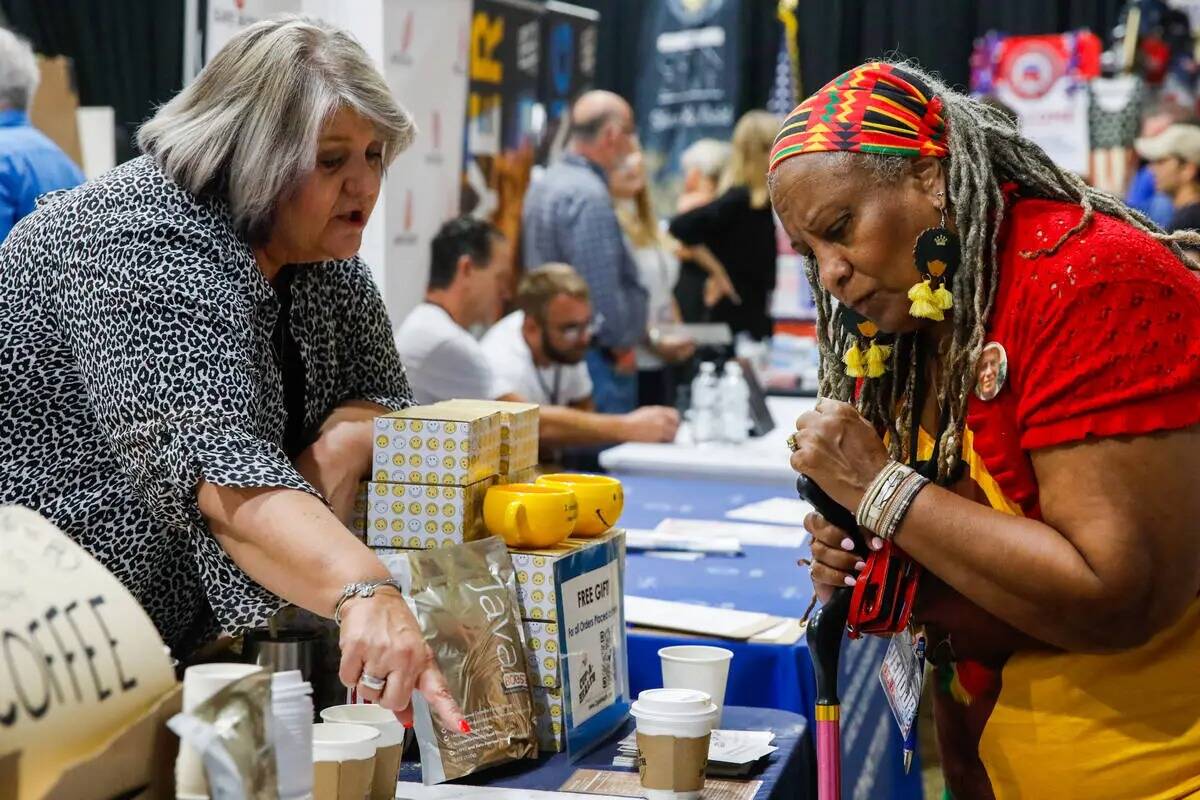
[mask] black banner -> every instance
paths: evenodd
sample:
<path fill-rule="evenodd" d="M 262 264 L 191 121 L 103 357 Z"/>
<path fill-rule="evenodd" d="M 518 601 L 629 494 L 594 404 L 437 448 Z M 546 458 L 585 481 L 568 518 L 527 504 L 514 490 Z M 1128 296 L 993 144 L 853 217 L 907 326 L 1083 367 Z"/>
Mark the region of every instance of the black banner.
<path fill-rule="evenodd" d="M 635 100 L 635 112 L 657 199 L 661 205 L 679 192 L 679 156 L 685 148 L 700 138 L 729 139 L 741 104 L 740 67 L 744 20 L 743 3 L 733 0 L 645 0 L 641 42 L 638 54 L 640 79 Z"/>
<path fill-rule="evenodd" d="M 540 114 L 538 98 L 542 47 L 541 19 L 544 10 L 535 4 L 518 0 L 475 0 L 470 33 L 470 74 L 467 104 L 462 212 L 494 220 L 509 236 L 515 236 L 519 229 L 520 205 L 532 165 Z"/>
<path fill-rule="evenodd" d="M 546 12 L 543 21 L 541 99 L 545 106 L 545 125 L 538 150 L 537 163 L 546 165 L 564 149 L 567 130 L 566 122 L 571 103 L 581 94 L 594 87 L 596 68 L 598 25 L 599 14 L 591 10 L 550 0 L 546 5 Z"/>

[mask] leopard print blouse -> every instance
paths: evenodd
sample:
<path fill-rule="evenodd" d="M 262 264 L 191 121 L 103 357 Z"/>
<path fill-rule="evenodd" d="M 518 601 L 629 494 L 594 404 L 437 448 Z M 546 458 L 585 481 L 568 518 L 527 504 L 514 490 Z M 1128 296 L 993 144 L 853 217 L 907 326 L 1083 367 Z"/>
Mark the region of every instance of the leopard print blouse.
<path fill-rule="evenodd" d="M 198 197 L 173 183 L 149 157 L 140 157 L 79 188 L 44 197 L 40 208 L 16 226 L 0 248 L 0 504 L 16 503 L 38 510 L 94 555 L 138 598 L 178 657 L 223 631 L 233 633 L 261 623 L 284 602 L 248 578 L 212 537 L 198 509 L 196 486 L 201 479 L 223 486 L 288 488 L 316 494 L 281 450 L 286 411 L 273 334 L 280 303 L 219 199 Z M 359 398 L 397 409 L 411 405 L 411 394 L 379 293 L 363 261 L 356 259 L 297 266 L 292 284 L 290 329 L 303 363 L 305 428 L 313 431 L 339 403 Z"/>

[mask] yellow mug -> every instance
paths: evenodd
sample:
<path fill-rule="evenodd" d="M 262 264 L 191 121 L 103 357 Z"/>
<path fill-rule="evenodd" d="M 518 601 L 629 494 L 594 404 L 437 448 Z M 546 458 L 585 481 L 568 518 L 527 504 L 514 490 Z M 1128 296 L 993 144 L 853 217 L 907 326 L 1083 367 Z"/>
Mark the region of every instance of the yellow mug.
<path fill-rule="evenodd" d="M 620 518 L 624 506 L 623 488 L 620 481 L 608 476 L 560 473 L 543 475 L 535 481 L 538 485 L 555 487 L 572 490 L 576 495 L 579 507 L 579 517 L 572 535 L 586 537 L 598 536 L 612 528 Z"/>
<path fill-rule="evenodd" d="M 578 515 L 578 503 L 573 492 L 565 488 L 518 483 L 490 487 L 485 495 L 483 511 L 485 525 L 491 534 L 501 536 L 509 546 L 528 549 L 540 549 L 550 547 L 568 538 L 574 529 Z"/>

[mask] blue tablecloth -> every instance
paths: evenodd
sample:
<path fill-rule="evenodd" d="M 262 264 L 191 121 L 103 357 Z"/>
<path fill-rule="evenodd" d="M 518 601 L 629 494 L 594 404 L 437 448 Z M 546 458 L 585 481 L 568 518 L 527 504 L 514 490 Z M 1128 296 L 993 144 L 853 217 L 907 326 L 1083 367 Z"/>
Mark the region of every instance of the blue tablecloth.
<path fill-rule="evenodd" d="M 741 557 L 710 556 L 693 562 L 670 560 L 633 552 L 627 556 L 626 594 L 797 617 L 804 612 L 813 591 L 806 570 L 795 564 L 808 548 L 744 547 Z M 919 762 L 908 776 L 903 774 L 900 737 L 876 674 L 888 644 L 886 640 L 869 638 L 844 643 L 839 686 L 842 703 L 843 797 L 849 798 L 920 798 L 922 794 Z M 726 700 L 730 704 L 787 709 L 813 719 L 814 677 L 804 640 L 789 646 L 722 641 L 721 645 L 734 651 Z M 780 496 L 775 487 L 706 480 L 620 475 L 625 488 L 626 506 L 621 525 L 632 528 L 654 528 L 664 517 L 722 520 L 726 512 L 744 504 Z M 629 661 L 632 693 L 663 685 L 658 651 L 662 647 L 696 640 L 664 633 L 636 632 L 629 635 Z"/>
<path fill-rule="evenodd" d="M 750 778 L 764 782 L 754 800 L 793 800 L 799 796 L 794 787 L 809 784 L 811 765 L 805 718 L 800 715 L 780 710 L 726 706 L 722 723 L 726 729 L 749 730 L 769 730 L 776 734 L 775 744 L 779 749 L 765 760 Z M 517 789 L 540 790 L 558 790 L 578 768 L 620 770 L 612 765 L 612 759 L 617 753 L 617 744 L 632 731 L 634 723 L 631 719 L 607 744 L 572 764 L 565 754 L 545 755 L 536 761 L 515 762 L 463 779 L 459 783 Z M 419 763 L 404 762 L 399 776 L 402 782 L 419 782 L 421 778 Z M 404 799 L 404 788 L 401 782 L 397 796 Z"/>

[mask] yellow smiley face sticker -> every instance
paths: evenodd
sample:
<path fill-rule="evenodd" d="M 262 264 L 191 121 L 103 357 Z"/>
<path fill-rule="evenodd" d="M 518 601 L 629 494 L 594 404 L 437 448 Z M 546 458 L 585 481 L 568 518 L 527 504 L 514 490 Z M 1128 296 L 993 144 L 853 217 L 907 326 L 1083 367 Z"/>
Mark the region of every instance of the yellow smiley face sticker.
<path fill-rule="evenodd" d="M 422 440 L 420 436 L 412 436 L 409 441 L 410 449 L 415 450 L 419 450 L 422 445 Z"/>
<path fill-rule="evenodd" d="M 386 448 L 389 443 L 389 439 L 387 435 L 380 434 L 375 441 L 377 447 L 382 448 Z"/>
<path fill-rule="evenodd" d="M 407 425 L 406 421 L 401 419 L 393 420 L 393 430 L 397 432 L 403 432 L 407 430 Z"/>
<path fill-rule="evenodd" d="M 455 514 L 455 509 L 454 505 L 448 503 L 442 506 L 442 515 L 447 518 L 452 518 Z"/>
<path fill-rule="evenodd" d="M 433 517 L 438 514 L 438 507 L 436 503 L 430 503 L 426 505 L 425 510 L 426 516 Z"/>
<path fill-rule="evenodd" d="M 408 466 L 411 468 L 416 468 L 421 466 L 422 460 L 420 455 L 413 453 L 408 458 Z"/>
<path fill-rule="evenodd" d="M 412 425 L 412 430 L 415 432 L 421 432 L 424 426 L 422 420 L 413 420 Z"/>
<path fill-rule="evenodd" d="M 457 423 L 453 422 L 447 422 L 445 426 L 445 432 L 449 434 L 453 434 L 457 432 L 458 428 Z"/>
<path fill-rule="evenodd" d="M 450 522 L 445 522 L 442 529 L 444 534 L 448 536 L 455 533 L 455 527 L 454 523 Z"/>
<path fill-rule="evenodd" d="M 437 523 L 433 521 L 428 521 L 425 525 L 425 529 L 426 533 L 432 535 L 437 533 Z"/>
<path fill-rule="evenodd" d="M 440 448 L 440 440 L 435 437 L 431 437 L 426 440 L 426 446 L 428 450 L 437 452 Z"/>
<path fill-rule="evenodd" d="M 443 469 L 448 470 L 453 470 L 455 465 L 455 459 L 450 456 L 446 456 L 443 460 L 442 465 Z"/>

